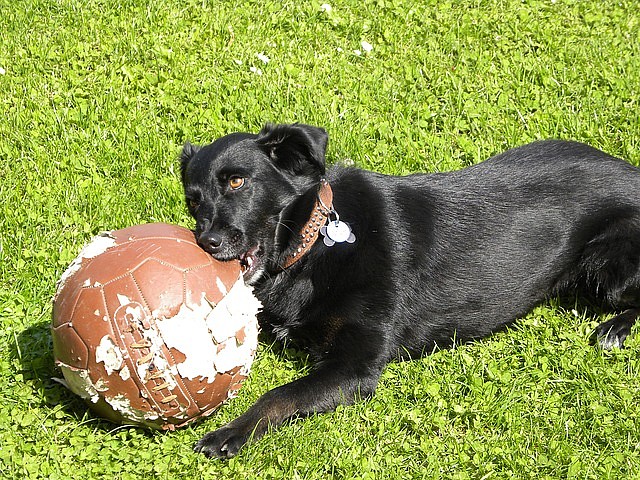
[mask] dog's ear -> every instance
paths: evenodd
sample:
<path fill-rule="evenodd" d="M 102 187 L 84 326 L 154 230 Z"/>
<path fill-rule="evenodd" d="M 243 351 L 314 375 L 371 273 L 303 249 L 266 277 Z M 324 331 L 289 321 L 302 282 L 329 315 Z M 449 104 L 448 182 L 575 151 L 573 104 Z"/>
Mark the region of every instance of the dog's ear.
<path fill-rule="evenodd" d="M 186 142 L 183 147 L 180 157 L 181 177 L 184 184 L 186 171 L 187 167 L 190 162 L 195 156 L 201 148 L 200 146 L 194 145 L 188 142 Z"/>
<path fill-rule="evenodd" d="M 278 125 L 268 124 L 259 132 L 256 142 L 280 168 L 295 174 L 306 173 L 318 173 L 323 176 L 325 172 L 325 155 L 328 139 L 328 134 L 323 128 L 298 123 L 294 124 L 282 124 Z"/>

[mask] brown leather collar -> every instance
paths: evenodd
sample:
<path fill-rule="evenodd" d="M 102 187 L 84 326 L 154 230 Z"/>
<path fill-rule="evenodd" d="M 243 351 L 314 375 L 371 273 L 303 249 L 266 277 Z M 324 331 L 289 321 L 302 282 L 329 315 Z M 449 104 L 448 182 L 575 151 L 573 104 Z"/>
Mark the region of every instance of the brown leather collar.
<path fill-rule="evenodd" d="M 308 221 L 303 225 L 299 234 L 298 243 L 296 250 L 285 258 L 283 266 L 284 269 L 288 268 L 303 257 L 311 248 L 315 243 L 320 235 L 320 228 L 326 224 L 332 208 L 333 198 L 333 193 L 330 185 L 327 181 L 323 179 L 320 186 L 312 212 Z"/>

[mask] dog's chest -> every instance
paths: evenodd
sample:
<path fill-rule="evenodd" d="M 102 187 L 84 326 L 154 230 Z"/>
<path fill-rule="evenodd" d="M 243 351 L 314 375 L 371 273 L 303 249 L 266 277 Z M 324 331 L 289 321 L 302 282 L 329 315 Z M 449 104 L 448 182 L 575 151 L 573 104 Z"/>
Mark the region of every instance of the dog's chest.
<path fill-rule="evenodd" d="M 307 322 L 309 314 L 309 302 L 313 292 L 312 283 L 307 279 L 284 279 L 286 280 L 276 279 L 269 285 L 265 285 L 254 291 L 263 305 L 263 309 L 260 315 L 260 323 L 265 325 L 279 341 L 290 340 L 296 340 Z"/>

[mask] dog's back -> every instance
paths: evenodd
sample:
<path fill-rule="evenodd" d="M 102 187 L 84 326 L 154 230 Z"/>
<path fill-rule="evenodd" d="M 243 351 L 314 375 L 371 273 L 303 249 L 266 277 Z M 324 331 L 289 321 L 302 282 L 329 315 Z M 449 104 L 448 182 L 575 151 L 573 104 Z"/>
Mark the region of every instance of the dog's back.
<path fill-rule="evenodd" d="M 453 339 L 465 341 L 484 336 L 510 323 L 550 296 L 578 291 L 579 295 L 606 300 L 613 308 L 627 308 L 639 301 L 640 219 L 640 169 L 584 144 L 561 141 L 541 141 L 508 151 L 472 167 L 451 173 L 410 175 L 405 177 L 390 177 L 358 170 L 332 170 L 328 176 L 336 191 L 336 208 L 347 222 L 351 222 L 357 237 L 371 248 L 364 258 L 350 258 L 349 265 L 362 264 L 363 268 L 353 268 L 354 272 L 363 271 L 365 264 L 378 265 L 375 283 L 384 283 L 393 294 L 389 300 L 399 351 L 417 354 L 451 344 Z M 361 213 L 374 210 L 375 215 Z"/>

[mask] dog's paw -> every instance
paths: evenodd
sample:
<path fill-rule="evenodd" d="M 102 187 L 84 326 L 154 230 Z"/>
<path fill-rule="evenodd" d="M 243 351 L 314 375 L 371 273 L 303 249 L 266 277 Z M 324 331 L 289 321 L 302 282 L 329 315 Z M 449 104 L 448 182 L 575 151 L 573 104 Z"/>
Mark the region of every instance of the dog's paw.
<path fill-rule="evenodd" d="M 194 445 L 194 451 L 203 454 L 208 458 L 228 459 L 236 455 L 240 449 L 249 440 L 249 434 L 244 433 L 238 428 L 231 427 L 227 425 L 205 435 Z"/>
<path fill-rule="evenodd" d="M 603 323 L 597 327 L 594 333 L 594 338 L 602 349 L 609 350 L 613 348 L 623 348 L 625 340 L 630 334 L 635 318 L 625 312 L 625 313 L 617 316 L 610 320 Z"/>

